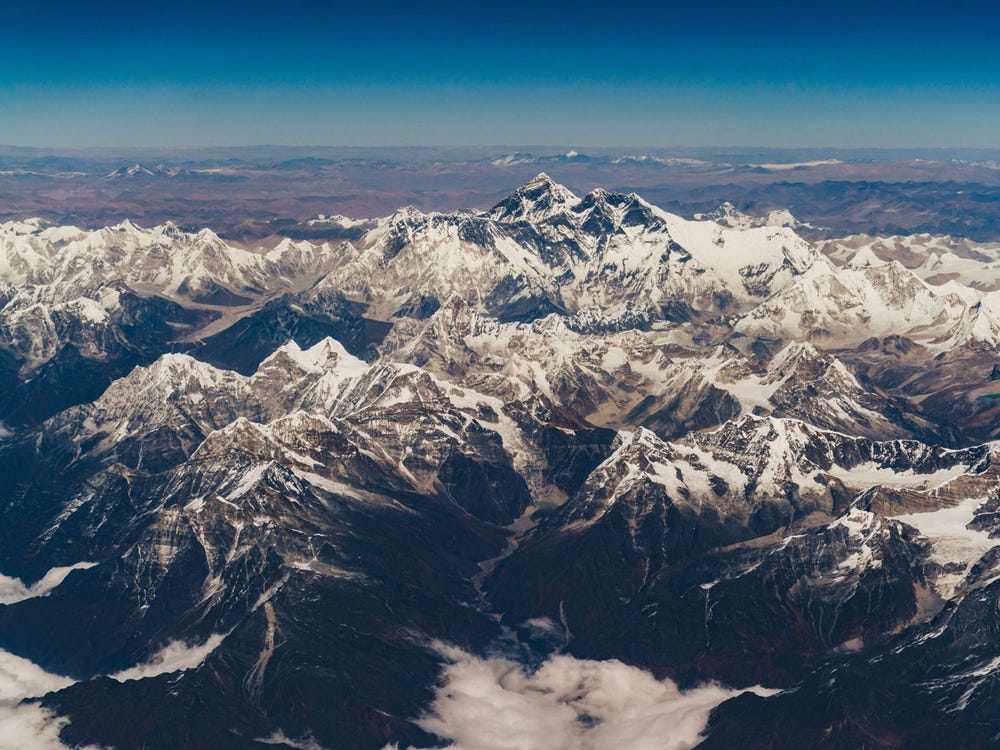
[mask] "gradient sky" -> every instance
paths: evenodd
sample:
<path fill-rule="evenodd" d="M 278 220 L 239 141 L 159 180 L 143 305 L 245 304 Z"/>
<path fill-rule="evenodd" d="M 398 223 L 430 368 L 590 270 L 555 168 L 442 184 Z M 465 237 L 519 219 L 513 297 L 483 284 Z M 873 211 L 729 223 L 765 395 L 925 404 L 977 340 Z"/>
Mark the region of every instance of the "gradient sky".
<path fill-rule="evenodd" d="M 304 0 L 136 3 L 32 0 L 0 0 L 0 144 L 67 147 L 280 144 L 297 145 L 546 144 L 645 146 L 935 146 L 1000 147 L 1000 56 L 996 39 L 1000 11 L 990 2 L 801 1 L 794 9 L 774 2 L 520 2 L 316 2 Z"/>

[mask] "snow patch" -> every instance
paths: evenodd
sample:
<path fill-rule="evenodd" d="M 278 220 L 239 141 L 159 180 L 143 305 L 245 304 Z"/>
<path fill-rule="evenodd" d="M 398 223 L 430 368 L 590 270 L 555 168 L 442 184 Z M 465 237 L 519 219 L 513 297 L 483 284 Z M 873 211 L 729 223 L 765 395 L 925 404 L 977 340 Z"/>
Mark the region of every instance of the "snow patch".
<path fill-rule="evenodd" d="M 981 498 L 972 498 L 955 506 L 930 512 L 901 515 L 894 518 L 914 527 L 932 543 L 931 561 L 944 565 L 953 564 L 965 564 L 960 572 L 941 574 L 935 584 L 940 594 L 945 598 L 951 598 L 968 574 L 970 569 L 987 552 L 1000 544 L 1000 539 L 991 539 L 987 532 L 968 528 L 979 506 L 985 501 Z"/>
<path fill-rule="evenodd" d="M 960 464 L 927 474 L 916 473 L 911 469 L 899 471 L 870 463 L 848 468 L 837 465 L 832 466 L 827 473 L 842 481 L 849 489 L 862 490 L 878 485 L 886 487 L 928 490 L 939 488 L 959 476 L 968 473 L 970 467 Z"/>
<path fill-rule="evenodd" d="M 368 365 L 348 352 L 338 340 L 328 337 L 304 350 L 292 339 L 264 361 L 273 360 L 279 353 L 284 353 L 305 371 L 325 371 L 335 368 L 338 374 L 348 377 L 352 377 L 362 374 L 368 370 Z"/>
<path fill-rule="evenodd" d="M 292 748 L 295 750 L 324 750 L 323 746 L 318 743 L 312 736 L 308 735 L 298 738 L 291 738 L 286 735 L 281 730 L 277 730 L 267 737 L 254 738 L 254 742 L 269 745 L 277 745 Z"/>
<path fill-rule="evenodd" d="M 749 166 L 772 171 L 786 171 L 814 167 L 840 164 L 842 160 L 834 159 L 817 160 L 789 163 L 767 163 L 748 165 Z"/>

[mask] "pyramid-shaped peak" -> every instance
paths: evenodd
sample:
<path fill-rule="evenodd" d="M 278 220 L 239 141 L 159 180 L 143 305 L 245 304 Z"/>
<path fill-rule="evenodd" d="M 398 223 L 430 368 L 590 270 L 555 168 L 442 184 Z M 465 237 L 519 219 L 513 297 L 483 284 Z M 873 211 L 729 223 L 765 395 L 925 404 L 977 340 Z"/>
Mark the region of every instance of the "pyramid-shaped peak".
<path fill-rule="evenodd" d="M 145 228 L 141 227 L 128 218 L 125 218 L 116 225 L 106 227 L 104 231 L 111 232 L 115 232 L 134 235 L 137 234 L 143 234 L 147 231 Z"/>
<path fill-rule="evenodd" d="M 536 176 L 514 191 L 513 195 L 522 195 L 542 193 L 551 194 L 558 197 L 574 200 L 579 200 L 569 189 L 557 182 L 545 172 L 540 172 Z"/>
<path fill-rule="evenodd" d="M 850 268 L 859 269 L 886 265 L 887 263 L 876 255 L 871 245 L 865 245 L 860 249 L 848 260 L 847 265 Z"/>
<path fill-rule="evenodd" d="M 544 183 L 555 184 L 554 180 L 549 175 L 543 171 L 538 173 L 537 175 L 526 183 L 524 187 L 528 187 Z"/>
<path fill-rule="evenodd" d="M 556 182 L 547 173 L 541 172 L 488 211 L 488 217 L 500 222 L 541 221 L 551 216 L 564 211 L 579 202 L 579 198 L 566 187 Z"/>
<path fill-rule="evenodd" d="M 116 180 L 140 177 L 147 177 L 154 176 L 155 172 L 151 170 L 139 163 L 133 163 L 135 164 L 122 166 L 105 175 L 102 179 L 107 180 Z"/>

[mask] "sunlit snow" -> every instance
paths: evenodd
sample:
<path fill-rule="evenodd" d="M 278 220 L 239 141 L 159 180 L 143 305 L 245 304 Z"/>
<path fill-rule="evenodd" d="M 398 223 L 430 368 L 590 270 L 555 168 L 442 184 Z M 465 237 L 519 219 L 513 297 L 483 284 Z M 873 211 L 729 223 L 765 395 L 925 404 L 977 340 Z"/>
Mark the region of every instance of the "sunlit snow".
<path fill-rule="evenodd" d="M 991 539 L 987 532 L 968 528 L 968 524 L 973 520 L 976 510 L 984 501 L 980 498 L 972 498 L 954 506 L 930 512 L 901 515 L 895 518 L 914 527 L 932 542 L 932 561 L 942 564 L 957 563 L 964 566 L 961 571 L 939 576 L 935 584 L 944 598 L 950 598 L 969 572 L 970 568 L 987 552 L 1000 544 L 1000 539 Z"/>

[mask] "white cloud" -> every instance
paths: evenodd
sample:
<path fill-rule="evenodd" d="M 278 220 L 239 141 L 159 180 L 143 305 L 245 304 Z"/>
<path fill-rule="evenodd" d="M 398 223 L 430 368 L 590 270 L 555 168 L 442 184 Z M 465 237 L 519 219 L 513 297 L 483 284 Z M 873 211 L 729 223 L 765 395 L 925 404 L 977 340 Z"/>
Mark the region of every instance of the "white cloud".
<path fill-rule="evenodd" d="M 49 673 L 29 660 L 0 649 L 0 750 L 70 750 L 60 740 L 59 733 L 68 720 L 44 708 L 37 703 L 23 702 L 72 685 L 77 681 L 67 677 Z M 192 646 L 175 641 L 169 643 L 148 661 L 112 676 L 120 681 L 143 678 L 198 666 L 223 641 L 227 634 L 210 636 L 203 644 Z M 66 572 L 54 576 L 52 571 L 43 580 L 51 584 L 49 590 L 59 584 L 72 568 L 54 569 Z M 0 576 L 0 588 L 8 581 L 16 580 Z M 39 590 L 40 582 L 30 589 Z"/>
<path fill-rule="evenodd" d="M 23 702 L 69 686 L 75 683 L 73 679 L 47 672 L 29 660 L 0 649 L 0 750 L 70 750 L 60 739 L 59 732 L 69 721 L 33 702 Z M 198 666 L 229 634 L 211 635 L 204 643 L 192 646 L 173 640 L 147 662 L 110 676 L 121 681 L 148 677 Z M 28 591 L 41 591 L 47 586 L 46 593 L 57 586 L 71 570 L 86 565 L 82 564 L 68 568 L 55 569 L 33 587 L 23 587 Z M 22 585 L 17 579 L 0 576 L 0 603 L 3 595 L 11 595 L 10 580 Z"/>
<path fill-rule="evenodd" d="M 743 692 L 711 684 L 681 692 L 671 680 L 658 680 L 650 673 L 615 660 L 603 661 L 581 660 L 562 655 L 553 656 L 532 672 L 516 662 L 502 658 L 482 659 L 448 646 L 439 648 L 449 662 L 443 673 L 443 682 L 427 715 L 418 722 L 422 728 L 450 741 L 448 750 L 687 750 L 698 744 L 714 707 Z M 775 692 L 753 687 L 752 691 L 765 696 Z"/>
<path fill-rule="evenodd" d="M 49 673 L 39 667 L 29 660 L 0 649 L 0 704 L 14 704 L 25 698 L 37 697 L 73 684 L 75 681 L 69 678 Z"/>
<path fill-rule="evenodd" d="M 202 644 L 187 644 L 181 641 L 171 641 L 146 662 L 111 675 L 112 678 L 121 682 L 156 676 L 161 674 L 190 669 L 200 666 L 209 655 L 221 644 L 229 633 L 224 634 L 213 634 Z"/>
<path fill-rule="evenodd" d="M 45 596 L 60 585 L 73 570 L 93 568 L 97 563 L 86 562 L 82 562 L 69 566 L 53 568 L 47 572 L 43 578 L 30 586 L 23 583 L 20 579 L 0 574 L 0 604 L 8 605 L 17 603 L 28 599 Z"/>
<path fill-rule="evenodd" d="M 0 705 L 0 750 L 65 750 L 69 747 L 60 741 L 59 734 L 61 729 L 68 721 L 62 718 L 36 704 L 29 703 L 20 705 Z"/>
<path fill-rule="evenodd" d="M 52 691 L 61 689 L 75 683 L 71 678 L 49 673 L 28 660 L 0 649 L 0 750 L 67 750 L 67 746 L 59 740 L 59 731 L 69 721 L 35 703 L 21 703 L 22 700 L 38 697 Z"/>

